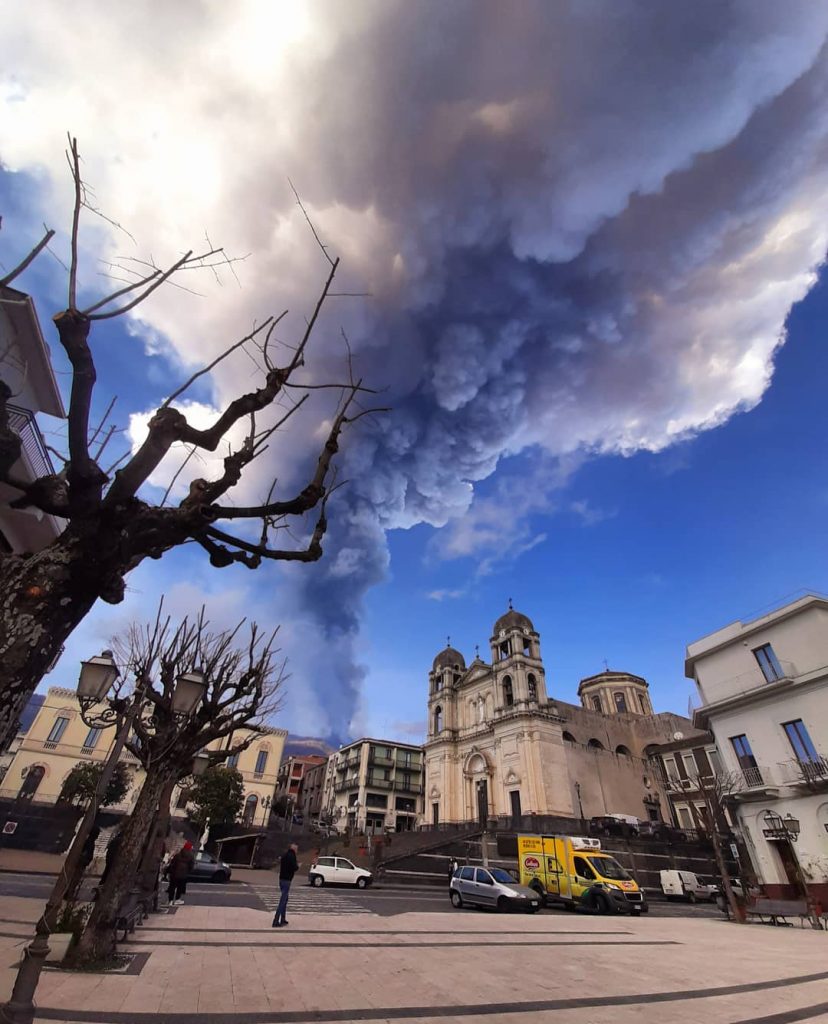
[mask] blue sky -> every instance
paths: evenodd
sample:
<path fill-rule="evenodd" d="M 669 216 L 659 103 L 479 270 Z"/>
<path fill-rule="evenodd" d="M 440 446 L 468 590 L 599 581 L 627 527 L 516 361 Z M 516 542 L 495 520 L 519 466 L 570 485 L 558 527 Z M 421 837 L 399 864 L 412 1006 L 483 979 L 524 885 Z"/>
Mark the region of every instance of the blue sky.
<path fill-rule="evenodd" d="M 778 354 L 773 383 L 756 409 L 734 416 L 727 424 L 659 454 L 595 458 L 576 473 L 562 503 L 583 502 L 607 517 L 590 525 L 570 509 L 537 519 L 534 527 L 548 538 L 505 570 L 475 580 L 473 561 L 458 562 L 449 573 L 428 563 L 427 552 L 431 531 L 424 527 L 391 536 L 392 577 L 370 594 L 365 623 L 371 669 L 366 692 L 382 725 L 409 718 L 423 721 L 428 668 L 448 633 L 469 661 L 477 643 L 486 661 L 491 627 L 511 595 L 517 608 L 530 615 L 540 633 L 550 695 L 575 703 L 578 680 L 608 666 L 642 675 L 649 680 L 655 708 L 685 713 L 694 688 L 683 674 L 684 645 L 731 621 L 751 618 L 805 590 L 828 591 L 828 457 L 826 453 L 828 354 L 824 336 L 828 313 L 828 281 L 824 273 L 811 293 L 790 314 L 787 342 Z M 426 597 L 430 591 L 469 588 L 462 598 L 437 602 Z M 534 456 L 528 452 L 514 460 L 528 470 Z"/>
<path fill-rule="evenodd" d="M 84 216 L 80 283 L 84 295 L 100 296 L 107 267 L 134 256 L 168 262 L 209 239 L 241 257 L 233 274 L 187 276 L 192 292 L 164 287 L 135 316 L 94 329 L 99 415 L 115 393 L 122 443 L 138 444 L 147 415 L 175 386 L 266 316 L 289 309 L 280 340 L 296 340 L 328 268 L 295 204 L 291 178 L 323 240 L 343 259 L 337 288 L 361 297 L 335 300 L 323 313 L 303 371 L 307 383 L 329 383 L 347 372 L 342 330 L 349 335 L 355 370 L 380 389 L 392 412 L 349 431 L 339 461 L 348 485 L 333 498 L 325 558 L 318 565 L 212 570 L 194 545 L 135 570 L 122 606 L 99 606 L 76 631 L 49 682 L 72 684 L 78 662 L 133 619 L 150 617 L 162 592 L 173 614 L 192 612 L 205 600 L 217 626 L 248 616 L 280 629 L 291 676 L 282 723 L 303 734 L 416 736 L 423 725 L 427 670 L 448 633 L 469 659 L 511 597 L 541 632 L 551 694 L 572 700 L 579 679 L 608 665 L 647 676 L 656 707 L 685 711 L 690 689 L 681 672 L 684 645 L 704 633 L 807 588 L 826 589 L 824 411 L 826 283 L 818 279 L 828 244 L 828 8 L 803 0 L 786 4 L 600 5 L 525 3 L 518 18 L 475 0 L 333 4 L 329 0 L 163 8 L 156 19 L 125 7 L 45 1 L 8 14 L 6 66 L 0 72 L 0 261 L 11 266 L 47 223 L 58 229 L 54 252 L 64 255 L 72 192 L 62 153 L 67 126 L 79 137 L 84 172 L 99 208 L 133 234 Z M 302 486 L 316 457 L 332 393 L 318 390 L 233 497 L 249 505 L 278 477 L 280 496 Z M 239 351 L 187 397 L 184 414 L 205 423 L 257 378 L 248 354 Z M 35 295 L 47 338 L 63 289 L 61 266 L 46 253 L 18 284 Z M 143 493 L 158 501 L 182 456 L 174 452 Z M 193 477 L 215 472 L 208 459 L 180 474 L 175 500 Z M 95 36 L 78 29 L 94 16 Z"/>

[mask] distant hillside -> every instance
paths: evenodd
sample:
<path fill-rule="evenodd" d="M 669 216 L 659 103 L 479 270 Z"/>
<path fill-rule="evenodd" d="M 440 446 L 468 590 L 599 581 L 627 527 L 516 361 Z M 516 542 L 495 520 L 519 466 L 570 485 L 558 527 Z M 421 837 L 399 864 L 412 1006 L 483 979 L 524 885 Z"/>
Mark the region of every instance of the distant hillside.
<path fill-rule="evenodd" d="M 313 755 L 328 756 L 336 749 L 323 739 L 314 737 L 297 737 L 289 735 L 284 748 L 283 757 Z"/>

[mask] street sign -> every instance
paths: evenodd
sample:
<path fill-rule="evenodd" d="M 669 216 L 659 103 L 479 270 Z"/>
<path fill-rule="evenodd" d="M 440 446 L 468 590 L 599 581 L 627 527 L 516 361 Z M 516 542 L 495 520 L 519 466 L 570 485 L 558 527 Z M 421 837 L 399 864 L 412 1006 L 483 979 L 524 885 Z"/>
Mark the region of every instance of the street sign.
<path fill-rule="evenodd" d="M 14 834 L 17 828 L 18 823 L 13 821 L 7 821 L 3 827 L 3 834 L 9 835 Z"/>

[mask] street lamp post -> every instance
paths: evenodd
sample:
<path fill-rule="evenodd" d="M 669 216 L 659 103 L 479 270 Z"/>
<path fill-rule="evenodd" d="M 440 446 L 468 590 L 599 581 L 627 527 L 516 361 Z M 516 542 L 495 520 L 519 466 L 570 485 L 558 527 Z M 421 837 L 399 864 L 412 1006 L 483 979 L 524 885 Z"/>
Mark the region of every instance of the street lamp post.
<path fill-rule="evenodd" d="M 823 930 L 815 903 L 804 876 L 795 846 L 800 834 L 801 828 L 801 822 L 789 813 L 783 818 L 777 813 L 768 810 L 763 817 L 765 825 L 763 833 L 767 840 L 787 841 L 798 884 L 805 898 L 809 919 L 813 930 Z"/>
<path fill-rule="evenodd" d="M 10 1000 L 0 1009 L 0 1019 L 11 1024 L 31 1024 L 34 1016 L 34 996 L 42 968 L 50 950 L 48 938 L 54 930 L 63 900 L 80 868 L 80 862 L 84 846 L 93 826 L 100 802 L 105 794 L 127 739 L 134 719 L 143 701 L 146 681 L 140 680 L 132 699 L 110 698 L 106 706 L 93 715 L 93 708 L 103 703 L 119 672 L 110 651 L 104 651 L 101 655 L 82 662 L 77 691 L 83 721 L 91 727 L 103 727 L 118 724 L 115 741 L 105 762 L 92 799 L 85 813 L 44 910 L 35 927 L 35 939 L 25 948 Z"/>

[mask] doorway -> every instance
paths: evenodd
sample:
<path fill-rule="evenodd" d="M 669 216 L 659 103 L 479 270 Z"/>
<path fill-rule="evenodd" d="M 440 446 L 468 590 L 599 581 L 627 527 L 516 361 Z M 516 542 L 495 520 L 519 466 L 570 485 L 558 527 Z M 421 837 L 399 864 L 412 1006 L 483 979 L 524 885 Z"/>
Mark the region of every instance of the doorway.
<path fill-rule="evenodd" d="M 522 816 L 520 792 L 519 790 L 515 790 L 509 792 L 511 812 L 512 819 L 518 819 Z"/>
<path fill-rule="evenodd" d="M 476 781 L 478 822 L 485 828 L 488 820 L 488 784 L 486 779 Z"/>
<path fill-rule="evenodd" d="M 780 857 L 788 884 L 803 898 L 807 898 L 807 893 L 804 891 L 802 882 L 796 861 L 794 852 L 791 848 L 790 842 L 781 838 L 773 843 Z"/>

